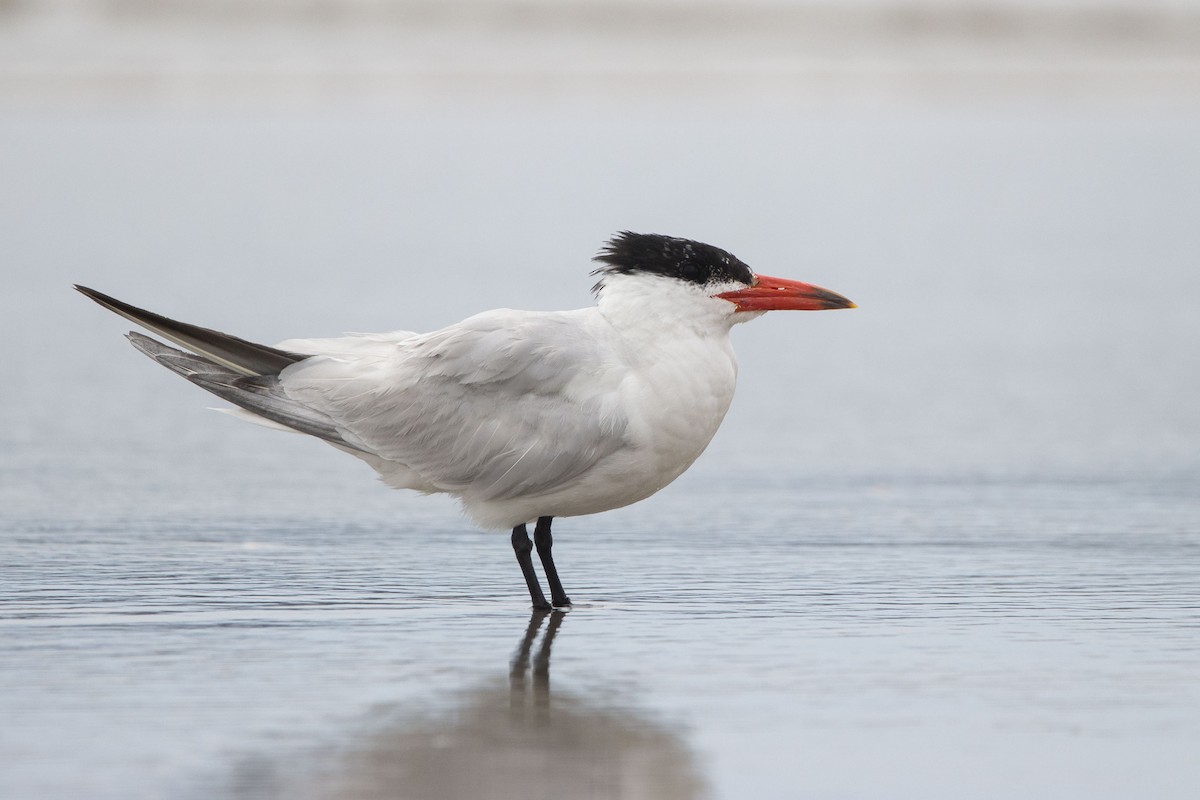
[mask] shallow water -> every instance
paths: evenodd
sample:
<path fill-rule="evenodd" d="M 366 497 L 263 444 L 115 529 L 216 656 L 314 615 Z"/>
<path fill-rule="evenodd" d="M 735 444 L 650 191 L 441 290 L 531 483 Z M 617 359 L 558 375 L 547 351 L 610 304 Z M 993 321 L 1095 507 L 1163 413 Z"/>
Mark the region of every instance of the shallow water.
<path fill-rule="evenodd" d="M 681 107 L 660 112 L 303 115 L 7 115 L 0 119 L 4 369 L 0 449 L 0 796 L 5 798 L 648 797 L 1193 798 L 1200 779 L 1200 379 L 1196 209 L 1200 207 L 1200 115 L 1096 109 L 895 110 L 713 115 Z M 122 343 L 125 325 L 68 290 L 76 280 L 160 311 L 257 339 L 444 324 L 489 306 L 570 307 L 588 303 L 587 255 L 620 227 L 693 235 L 730 248 L 763 272 L 813 280 L 860 302 L 855 313 L 769 317 L 734 333 L 743 371 L 736 404 L 708 454 L 673 487 L 637 507 L 556 524 L 556 556 L 575 609 L 533 618 L 505 535 L 473 530 L 447 501 L 385 491 L 360 464 L 317 443 L 271 433 L 202 411 L 211 402 Z"/>
<path fill-rule="evenodd" d="M 647 508 L 561 524 L 557 550 L 576 609 L 531 620 L 505 537 L 463 531 L 452 518 L 421 524 L 363 514 L 336 521 L 300 517 L 76 520 L 43 517 L 8 521 L 4 542 L 6 655 L 0 662 L 4 709 L 5 797 L 469 797 L 552 796 L 555 786 L 594 787 L 571 796 L 672 797 L 954 795 L 1063 797 L 1190 796 L 1200 776 L 1194 762 L 1200 704 L 1200 503 L 1191 480 L 1051 483 L 790 481 L 771 474 L 736 482 L 710 472 Z M 511 667 L 531 625 L 544 629 L 531 646 L 533 667 Z M 536 655 L 550 625 L 558 626 L 540 680 Z M 767 502 L 804 489 L 803 507 Z"/>

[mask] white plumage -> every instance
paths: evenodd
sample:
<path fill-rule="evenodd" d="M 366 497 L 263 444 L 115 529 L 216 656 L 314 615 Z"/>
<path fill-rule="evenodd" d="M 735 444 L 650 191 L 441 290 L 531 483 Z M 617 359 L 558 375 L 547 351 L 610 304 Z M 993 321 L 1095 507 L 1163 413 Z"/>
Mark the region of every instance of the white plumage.
<path fill-rule="evenodd" d="M 558 606 L 567 603 L 549 557 L 549 518 L 597 513 L 642 500 L 670 483 L 693 463 L 712 439 L 732 401 L 738 368 L 728 336 L 733 325 L 777 308 L 807 309 L 852 307 L 845 298 L 806 284 L 756 276 L 730 253 L 687 240 L 625 232 L 613 239 L 602 253 L 597 306 L 565 312 L 488 311 L 432 333 L 355 334 L 333 339 L 292 339 L 270 348 L 158 316 L 81 287 L 93 299 L 191 351 L 186 353 L 133 333 L 134 344 L 164 365 L 240 406 L 237 413 L 266 424 L 316 435 L 366 461 L 391 487 L 453 494 L 481 527 L 514 529 L 514 548 L 534 519 L 546 544 L 542 557 Z M 535 605 L 547 604 L 533 584 L 527 548 L 522 565 Z"/>
<path fill-rule="evenodd" d="M 389 485 L 427 492 L 448 492 L 459 497 L 466 512 L 481 526 L 507 529 L 542 516 L 574 516 L 600 512 L 644 499 L 677 477 L 698 457 L 717 430 L 733 396 L 737 368 L 727 334 L 736 317 L 733 306 L 678 285 L 676 302 L 664 304 L 661 296 L 637 291 L 647 277 L 622 275 L 611 278 L 598 307 L 566 312 L 489 311 L 433 333 L 282 342 L 279 348 L 315 355 L 283 370 L 278 378 L 287 397 L 328 416 L 359 456 L 377 470 Z M 717 305 L 704 324 L 681 324 L 663 311 Z M 631 304 L 645 306 L 649 315 L 628 315 Z M 651 355 L 645 352 L 647 337 L 659 343 Z"/>

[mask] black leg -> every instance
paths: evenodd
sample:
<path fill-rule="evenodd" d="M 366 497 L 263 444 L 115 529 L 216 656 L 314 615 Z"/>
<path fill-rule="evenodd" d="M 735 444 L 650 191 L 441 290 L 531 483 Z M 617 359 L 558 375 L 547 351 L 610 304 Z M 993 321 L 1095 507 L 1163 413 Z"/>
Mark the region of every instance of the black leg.
<path fill-rule="evenodd" d="M 568 606 L 572 603 L 566 595 L 556 570 L 551 551 L 553 543 L 551 532 L 552 517 L 539 517 L 535 529 L 534 540 L 551 592 L 552 604 L 556 607 Z"/>
<path fill-rule="evenodd" d="M 525 523 L 513 528 L 512 537 L 512 545 L 526 582 L 532 601 L 534 610 L 548 610 L 552 607 L 546 600 L 534 571 L 531 558 L 532 546 Z M 561 585 L 558 589 L 561 593 Z"/>

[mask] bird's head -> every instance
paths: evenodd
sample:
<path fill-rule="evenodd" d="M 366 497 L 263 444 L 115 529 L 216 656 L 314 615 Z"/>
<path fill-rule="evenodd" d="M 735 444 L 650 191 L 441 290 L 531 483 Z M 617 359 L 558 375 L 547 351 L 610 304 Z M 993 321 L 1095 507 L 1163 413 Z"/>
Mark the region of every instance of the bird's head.
<path fill-rule="evenodd" d="M 708 298 L 719 301 L 718 311 L 736 322 L 772 310 L 817 310 L 854 308 L 855 304 L 843 296 L 813 285 L 791 280 L 756 274 L 743 262 L 727 251 L 698 241 L 655 234 L 642 234 L 625 231 L 613 236 L 594 259 L 602 265 L 592 273 L 601 277 L 593 290 L 600 294 L 617 276 L 648 276 L 661 285 L 683 290 L 699 299 Z"/>

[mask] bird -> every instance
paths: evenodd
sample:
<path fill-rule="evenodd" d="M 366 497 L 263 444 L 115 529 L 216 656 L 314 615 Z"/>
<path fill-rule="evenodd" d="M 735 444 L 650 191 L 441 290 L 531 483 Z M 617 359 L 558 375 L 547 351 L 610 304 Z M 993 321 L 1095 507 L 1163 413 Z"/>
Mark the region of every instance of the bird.
<path fill-rule="evenodd" d="M 609 238 L 593 259 L 595 305 L 570 311 L 490 310 L 432 332 L 353 333 L 334 338 L 294 338 L 270 347 L 150 312 L 78 284 L 77 291 L 161 338 L 131 331 L 126 336 L 135 348 L 163 366 L 233 405 L 227 412 L 265 426 L 314 436 L 364 461 L 391 487 L 454 496 L 467 516 L 482 528 L 511 531 L 511 543 L 535 610 L 570 607 L 552 555 L 552 520 L 594 514 L 637 503 L 664 488 L 689 468 L 710 443 L 732 402 L 737 374 L 730 329 L 770 311 L 856 308 L 847 297 L 811 284 L 759 274 L 728 251 L 692 239 L 623 230 Z M 547 601 L 531 561 L 536 546 L 551 597 Z"/>

